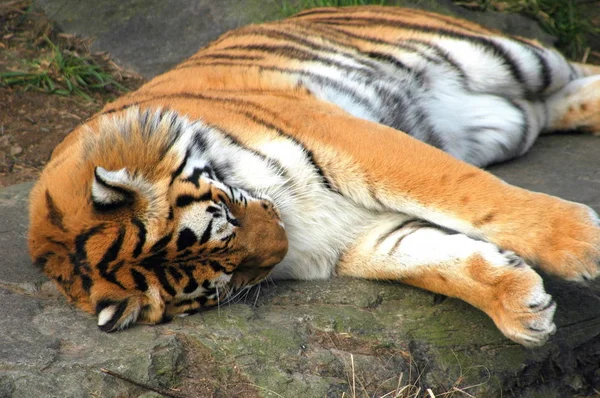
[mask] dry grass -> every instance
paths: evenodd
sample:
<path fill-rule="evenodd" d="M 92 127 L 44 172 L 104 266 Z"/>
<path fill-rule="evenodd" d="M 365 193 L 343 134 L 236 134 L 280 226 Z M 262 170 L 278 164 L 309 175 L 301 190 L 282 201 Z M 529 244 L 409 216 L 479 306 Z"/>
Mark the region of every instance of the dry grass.
<path fill-rule="evenodd" d="M 31 0 L 21 0 L 0 4 L 0 34 L 3 39 L 1 48 L 7 52 L 3 70 L 0 74 L 0 86 L 9 87 L 19 87 L 25 90 L 35 90 L 64 96 L 73 94 L 91 101 L 90 94 L 97 92 L 118 94 L 128 90 L 120 83 L 124 77 L 122 71 L 104 54 L 90 52 L 90 40 L 81 39 L 71 35 L 58 33 L 49 21 L 36 15 L 31 9 Z"/>

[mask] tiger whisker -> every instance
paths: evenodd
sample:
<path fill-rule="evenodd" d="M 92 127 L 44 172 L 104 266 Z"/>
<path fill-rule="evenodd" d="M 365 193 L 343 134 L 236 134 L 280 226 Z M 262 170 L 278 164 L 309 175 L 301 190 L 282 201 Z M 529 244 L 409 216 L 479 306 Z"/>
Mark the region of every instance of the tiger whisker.
<path fill-rule="evenodd" d="M 253 307 L 256 307 L 257 303 L 261 290 L 261 286 L 259 283 L 257 286 L 256 296 L 253 305 Z"/>

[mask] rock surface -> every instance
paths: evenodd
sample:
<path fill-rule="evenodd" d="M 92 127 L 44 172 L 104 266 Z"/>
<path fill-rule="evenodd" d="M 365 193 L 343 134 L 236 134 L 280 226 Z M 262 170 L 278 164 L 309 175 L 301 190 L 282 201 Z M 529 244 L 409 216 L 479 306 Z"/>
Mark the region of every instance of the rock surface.
<path fill-rule="evenodd" d="M 575 393 L 590 394 L 600 386 L 600 284 L 585 288 L 546 278 L 546 286 L 560 305 L 556 316 L 559 331 L 544 347 L 529 351 L 505 339 L 486 316 L 462 302 L 450 299 L 437 304 L 433 294 L 397 284 L 338 278 L 327 281 L 266 284 L 240 302 L 154 327 L 140 326 L 113 335 L 100 332 L 93 317 L 70 307 L 46 278 L 30 264 L 25 243 L 27 225 L 26 200 L 31 183 L 0 189 L 0 389 L 0 397 L 158 397 L 160 393 L 180 397 L 221 396 L 326 397 L 357 396 L 380 396 L 395 390 L 401 377 L 401 385 L 414 385 L 441 393 L 459 388 L 474 396 L 565 397 Z M 68 31 L 97 36 L 96 49 L 108 50 L 121 61 L 150 77 L 187 56 L 202 44 L 230 27 L 276 15 L 267 2 L 244 2 L 248 14 L 243 16 L 236 0 L 188 1 L 75 2 L 41 0 L 37 2 Z M 531 153 L 514 162 L 492 168 L 492 172 L 514 184 L 585 203 L 600 211 L 600 138 L 570 135 L 543 137 Z"/>

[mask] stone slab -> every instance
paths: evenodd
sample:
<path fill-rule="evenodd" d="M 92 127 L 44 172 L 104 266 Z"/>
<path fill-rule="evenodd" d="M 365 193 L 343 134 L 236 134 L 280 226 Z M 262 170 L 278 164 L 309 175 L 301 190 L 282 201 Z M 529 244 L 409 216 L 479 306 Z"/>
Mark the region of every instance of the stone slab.
<path fill-rule="evenodd" d="M 34 183 L 25 183 L 14 186 L 0 189 L 0 281 L 4 283 L 21 284 L 38 284 L 45 279 L 40 271 L 29 265 L 29 260 L 27 254 L 27 249 L 26 240 L 28 224 L 28 193 Z"/>

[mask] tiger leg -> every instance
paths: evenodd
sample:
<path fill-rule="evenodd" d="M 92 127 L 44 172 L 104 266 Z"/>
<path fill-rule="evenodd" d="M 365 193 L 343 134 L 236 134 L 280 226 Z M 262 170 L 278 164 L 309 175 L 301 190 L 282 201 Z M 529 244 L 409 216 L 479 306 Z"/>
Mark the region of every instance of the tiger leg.
<path fill-rule="evenodd" d="M 556 306 L 551 296 L 546 294 L 540 276 L 516 254 L 499 249 L 496 245 L 470 238 L 466 235 L 443 229 L 423 221 L 406 216 L 388 217 L 386 221 L 379 223 L 365 234 L 342 258 L 337 269 L 339 275 L 381 280 L 398 280 L 408 284 L 448 296 L 459 298 L 487 313 L 506 337 L 525 346 L 535 346 L 543 344 L 556 329 L 553 319 Z"/>
<path fill-rule="evenodd" d="M 503 96 L 462 91 L 455 88 L 453 92 L 446 92 L 441 87 L 426 101 L 426 107 L 430 113 L 430 118 L 434 131 L 438 134 L 433 134 L 422 140 L 436 146 L 429 137 L 443 141 L 440 148 L 457 158 L 479 167 L 505 161 L 522 155 L 528 151 L 546 124 L 546 117 L 542 102 L 519 99 L 511 99 Z"/>
<path fill-rule="evenodd" d="M 591 133 L 598 136 L 600 133 L 600 67 L 595 69 L 590 69 L 586 72 L 598 72 L 598 74 L 591 75 L 574 80 L 548 98 L 547 102 L 548 118 L 548 131 L 559 131 L 578 130 Z"/>
<path fill-rule="evenodd" d="M 512 186 L 481 170 L 458 160 L 409 136 L 375 123 L 355 118 L 337 116 L 333 108 L 326 113 L 315 111 L 304 126 L 319 135 L 319 140 L 329 146 L 326 153 L 313 146 L 316 160 L 329 165 L 328 174 L 343 195 L 359 205 L 384 212 L 410 214 L 416 217 L 494 244 L 515 253 L 549 273 L 574 281 L 584 281 L 600 276 L 600 218 L 592 209 L 586 206 Z M 304 137 L 301 132 L 297 138 L 302 142 Z M 334 134 L 337 130 L 344 134 Z"/>

